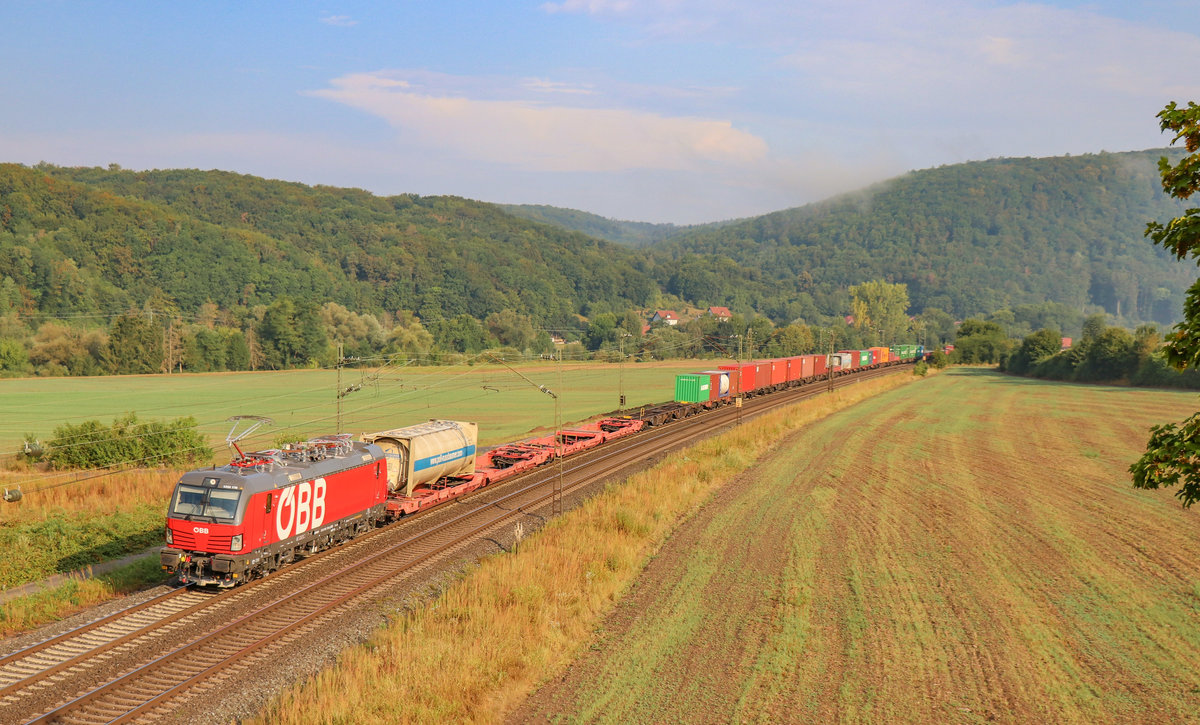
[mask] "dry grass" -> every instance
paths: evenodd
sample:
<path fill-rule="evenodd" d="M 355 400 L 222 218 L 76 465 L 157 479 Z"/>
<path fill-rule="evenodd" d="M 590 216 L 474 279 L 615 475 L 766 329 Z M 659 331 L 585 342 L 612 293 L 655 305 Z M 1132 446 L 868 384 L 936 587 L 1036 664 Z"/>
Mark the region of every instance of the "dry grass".
<path fill-rule="evenodd" d="M 144 550 L 162 542 L 166 503 L 180 472 L 136 470 L 109 475 L 77 485 L 68 485 L 37 492 L 16 503 L 0 503 L 0 587 L 7 589 Z M 56 594 L 38 594 L 38 600 L 22 604 L 19 600 L 11 603 L 13 607 L 28 607 L 31 612 L 42 612 L 44 616 L 23 615 L 8 617 L 7 621 L 32 626 L 43 624 L 80 607 L 94 604 L 123 590 L 106 590 L 90 583 L 81 588 L 55 588 Z M 11 488 L 18 482 L 9 474 L 0 485 Z M 75 476 L 69 474 L 60 480 L 73 481 Z M 87 590 L 92 593 L 80 599 Z"/>
<path fill-rule="evenodd" d="M 495 722 L 516 707 L 539 682 L 557 674 L 593 636 L 593 631 L 675 527 L 720 487 L 777 443 L 785 434 L 870 396 L 912 381 L 911 376 L 898 375 L 863 383 L 762 418 L 672 456 L 656 467 L 610 489 L 521 542 L 516 553 L 488 558 L 429 606 L 403 615 L 366 645 L 348 650 L 337 666 L 294 688 L 266 710 L 259 721 L 275 723 L 336 722 Z"/>
<path fill-rule="evenodd" d="M 134 469 L 129 471 L 76 473 L 10 472 L 0 473 L 0 488 L 45 488 L 31 493 L 15 504 L 3 504 L 0 508 L 0 527 L 14 522 L 43 520 L 57 516 L 70 516 L 100 512 L 146 504 L 160 506 L 165 513 L 167 499 L 183 471 L 167 469 L 157 470 Z"/>

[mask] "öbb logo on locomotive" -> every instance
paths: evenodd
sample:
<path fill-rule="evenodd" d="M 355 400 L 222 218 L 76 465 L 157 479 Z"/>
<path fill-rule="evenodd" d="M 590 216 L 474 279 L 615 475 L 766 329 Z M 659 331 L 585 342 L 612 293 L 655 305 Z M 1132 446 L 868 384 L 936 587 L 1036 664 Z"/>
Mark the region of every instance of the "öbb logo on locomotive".
<path fill-rule="evenodd" d="M 276 533 L 279 539 L 285 539 L 295 534 L 302 534 L 311 529 L 319 527 L 324 523 L 325 509 L 326 482 L 323 477 L 319 477 L 310 483 L 306 482 L 284 489 L 281 493 L 275 520 Z"/>
<path fill-rule="evenodd" d="M 637 415 L 617 413 L 593 422 L 479 452 L 477 423 L 436 419 L 416 425 L 361 435 L 356 442 L 348 433 L 326 436 L 272 450 L 243 453 L 236 443 L 270 419 L 238 415 L 227 441 L 236 452 L 228 465 L 186 472 L 175 486 L 167 512 L 166 547 L 161 550 L 162 568 L 178 575 L 179 583 L 229 587 L 267 574 L 307 554 L 315 553 L 406 515 L 415 513 L 540 466 L 560 456 L 567 456 L 643 429 L 753 397 L 890 365 L 912 362 L 925 354 L 921 347 L 910 345 L 724 364 L 701 372 L 676 375 L 673 401 L 638 409 Z M 255 424 L 235 437 L 234 430 L 248 418 Z"/>

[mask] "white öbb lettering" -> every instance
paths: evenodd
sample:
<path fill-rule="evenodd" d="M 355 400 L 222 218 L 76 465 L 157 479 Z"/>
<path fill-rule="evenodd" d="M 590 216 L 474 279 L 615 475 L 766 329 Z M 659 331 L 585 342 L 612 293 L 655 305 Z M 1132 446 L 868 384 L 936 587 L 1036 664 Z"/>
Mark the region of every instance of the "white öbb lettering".
<path fill-rule="evenodd" d="M 293 535 L 298 535 L 323 524 L 325 513 L 326 482 L 324 478 L 318 478 L 311 482 L 304 482 L 282 490 L 276 512 L 276 532 L 281 541 Z"/>
<path fill-rule="evenodd" d="M 208 534 L 210 530 L 206 527 L 202 527 L 196 526 L 193 529 L 193 533 L 202 534 Z"/>

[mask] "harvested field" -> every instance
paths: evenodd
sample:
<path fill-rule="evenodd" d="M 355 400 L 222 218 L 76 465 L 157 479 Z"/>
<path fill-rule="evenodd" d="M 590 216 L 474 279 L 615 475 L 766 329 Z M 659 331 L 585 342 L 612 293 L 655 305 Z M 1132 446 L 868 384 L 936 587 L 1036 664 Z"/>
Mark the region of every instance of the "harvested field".
<path fill-rule="evenodd" d="M 1125 469 L 1141 450 L 1150 424 L 1181 419 L 1195 410 L 1195 394 L 1044 383 L 977 370 L 957 370 L 868 400 L 805 428 L 721 491 L 666 543 L 584 653 L 511 716 L 511 721 L 702 722 L 1186 722 L 1200 713 L 1200 541 L 1196 511 L 1183 510 L 1169 492 L 1133 491 Z"/>

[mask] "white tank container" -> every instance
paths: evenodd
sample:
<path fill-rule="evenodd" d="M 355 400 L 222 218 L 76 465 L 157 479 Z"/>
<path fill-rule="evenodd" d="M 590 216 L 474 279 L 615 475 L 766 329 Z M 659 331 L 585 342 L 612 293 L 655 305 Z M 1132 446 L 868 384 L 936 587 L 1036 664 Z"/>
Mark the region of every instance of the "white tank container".
<path fill-rule="evenodd" d="M 445 476 L 470 475 L 474 471 L 478 427 L 476 423 L 445 420 L 432 420 L 428 422 L 398 429 L 362 434 L 361 440 L 378 445 L 385 451 L 389 491 L 411 496 L 414 489 L 420 485 L 432 483 Z"/>

